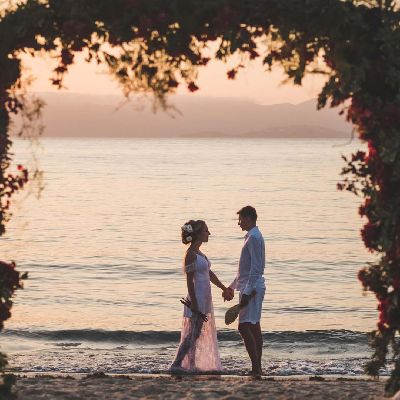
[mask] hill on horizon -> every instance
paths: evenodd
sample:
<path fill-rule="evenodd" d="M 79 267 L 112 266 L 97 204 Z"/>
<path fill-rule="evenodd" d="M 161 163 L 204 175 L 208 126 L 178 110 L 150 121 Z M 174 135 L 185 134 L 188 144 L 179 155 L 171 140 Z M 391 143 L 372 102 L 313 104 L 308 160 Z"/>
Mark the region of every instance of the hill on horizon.
<path fill-rule="evenodd" d="M 91 95 L 68 93 L 37 93 L 47 104 L 43 113 L 45 129 L 43 137 L 150 137 L 158 138 L 169 137 L 236 137 L 279 138 L 350 138 L 352 127 L 343 116 L 338 115 L 339 110 L 327 108 L 319 111 L 316 108 L 316 100 L 311 100 L 295 105 L 288 103 L 269 105 L 260 105 L 248 100 L 206 97 L 184 96 L 170 96 L 170 102 L 178 111 L 172 111 L 172 115 L 160 109 L 155 114 L 148 102 L 133 100 L 125 102 L 123 97 L 103 95 Z"/>

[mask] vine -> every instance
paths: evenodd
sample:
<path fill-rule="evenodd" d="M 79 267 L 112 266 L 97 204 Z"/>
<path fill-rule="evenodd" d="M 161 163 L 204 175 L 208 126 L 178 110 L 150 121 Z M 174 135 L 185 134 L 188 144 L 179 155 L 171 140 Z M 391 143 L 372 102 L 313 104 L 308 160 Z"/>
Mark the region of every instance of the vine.
<path fill-rule="evenodd" d="M 28 275 L 27 273 L 22 274 L 15 269 L 16 266 L 14 262 L 8 263 L 0 261 L 0 332 L 4 327 L 4 322 L 11 317 L 11 310 L 13 303 L 12 299 L 15 291 L 23 288 L 23 280 L 27 279 Z M 2 381 L 0 385 L 0 395 L 8 396 L 6 397 L 11 399 L 12 395 L 11 389 L 15 381 L 15 377 L 11 374 L 5 374 L 4 370 L 7 365 L 7 358 L 4 354 L 0 353 L 0 372 Z"/>

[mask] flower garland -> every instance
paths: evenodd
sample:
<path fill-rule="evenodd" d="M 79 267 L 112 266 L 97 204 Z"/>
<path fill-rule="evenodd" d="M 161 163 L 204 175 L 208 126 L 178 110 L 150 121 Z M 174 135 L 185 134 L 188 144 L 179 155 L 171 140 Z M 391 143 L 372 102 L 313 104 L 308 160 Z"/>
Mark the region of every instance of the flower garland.
<path fill-rule="evenodd" d="M 29 178 L 27 174 L 12 175 L 9 170 L 11 160 L 9 132 L 10 115 L 24 111 L 25 105 L 14 93 L 21 85 L 21 53 L 29 52 L 33 55 L 44 51 L 52 54 L 58 61 L 52 80 L 57 87 L 63 88 L 63 77 L 74 60 L 75 52 L 85 52 L 87 60 L 107 65 L 127 97 L 132 93 L 154 93 L 155 105 L 167 107 L 166 96 L 183 83 L 191 93 L 198 90 L 197 69 L 208 64 L 211 57 L 203 53 L 211 40 L 219 45 L 213 58 L 225 61 L 233 54 L 240 54 L 240 62 L 227 71 L 227 79 L 235 79 L 248 60 L 260 58 L 267 69 L 277 64 L 282 66 L 288 78 L 299 85 L 306 73 L 326 74 L 327 81 L 318 98 L 318 108 L 343 106 L 342 111 L 353 124 L 360 138 L 368 144 L 368 152 L 360 151 L 344 159 L 343 181 L 337 186 L 365 198 L 358 212 L 367 220 L 360 233 L 367 249 L 381 256 L 380 260 L 362 269 L 358 275 L 364 289 L 375 293 L 378 303 L 378 328 L 371 333 L 371 343 L 374 353 L 368 368 L 369 374 L 377 375 L 386 362 L 390 344 L 392 348 L 394 367 L 386 389 L 391 394 L 400 388 L 400 353 L 395 337 L 400 328 L 400 131 L 400 47 L 400 14 L 393 1 L 357 0 L 315 0 L 311 2 L 271 0 L 240 2 L 233 0 L 216 0 L 205 2 L 186 0 L 184 5 L 178 0 L 163 2 L 155 0 L 97 0 L 95 6 L 85 0 L 64 1 L 29 0 L 0 15 L 0 37 L 5 39 L 0 47 L 0 192 L 0 236 L 4 231 L 4 224 L 9 218 L 10 200 Z M 257 47 L 260 38 L 268 44 L 264 52 Z"/>

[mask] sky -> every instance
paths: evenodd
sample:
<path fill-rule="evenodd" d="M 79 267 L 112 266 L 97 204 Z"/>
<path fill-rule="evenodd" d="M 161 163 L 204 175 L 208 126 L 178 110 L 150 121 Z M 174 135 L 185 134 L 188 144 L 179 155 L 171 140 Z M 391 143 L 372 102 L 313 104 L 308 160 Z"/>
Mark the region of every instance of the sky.
<path fill-rule="evenodd" d="M 208 66 L 199 70 L 198 85 L 201 89 L 191 96 L 203 96 L 237 98 L 247 99 L 257 103 L 267 105 L 271 104 L 288 103 L 297 104 L 317 97 L 323 85 L 324 80 L 321 76 L 313 75 L 307 76 L 304 80 L 302 86 L 295 86 L 291 83 L 284 84 L 285 75 L 279 67 L 274 68 L 272 72 L 266 72 L 259 59 L 248 63 L 246 68 L 240 70 L 235 80 L 228 80 L 226 74 L 232 65 L 226 64 L 220 61 L 211 61 Z M 82 56 L 77 56 L 75 63 L 65 77 L 64 83 L 70 93 L 82 93 L 96 95 L 119 95 L 121 91 L 117 83 L 107 72 L 104 66 L 98 66 L 93 63 L 89 64 L 85 62 Z M 50 92 L 59 91 L 51 84 L 49 79 L 52 75 L 52 70 L 56 65 L 55 61 L 48 56 L 32 58 L 28 55 L 22 59 L 30 74 L 36 78 L 30 89 L 35 92 Z M 185 86 L 181 84 L 176 94 L 181 95 L 190 93 Z"/>

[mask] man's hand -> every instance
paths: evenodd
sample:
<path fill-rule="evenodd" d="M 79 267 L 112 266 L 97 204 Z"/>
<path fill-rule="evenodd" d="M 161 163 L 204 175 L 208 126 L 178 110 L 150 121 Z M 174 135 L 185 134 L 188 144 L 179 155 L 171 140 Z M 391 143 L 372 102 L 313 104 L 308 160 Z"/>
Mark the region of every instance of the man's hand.
<path fill-rule="evenodd" d="M 224 301 L 231 301 L 234 297 L 234 289 L 228 287 L 224 289 L 222 293 L 222 297 L 224 298 Z"/>
<path fill-rule="evenodd" d="M 243 294 L 241 298 L 240 305 L 241 307 L 245 307 L 249 302 L 251 298 L 251 295 L 249 295 Z"/>

